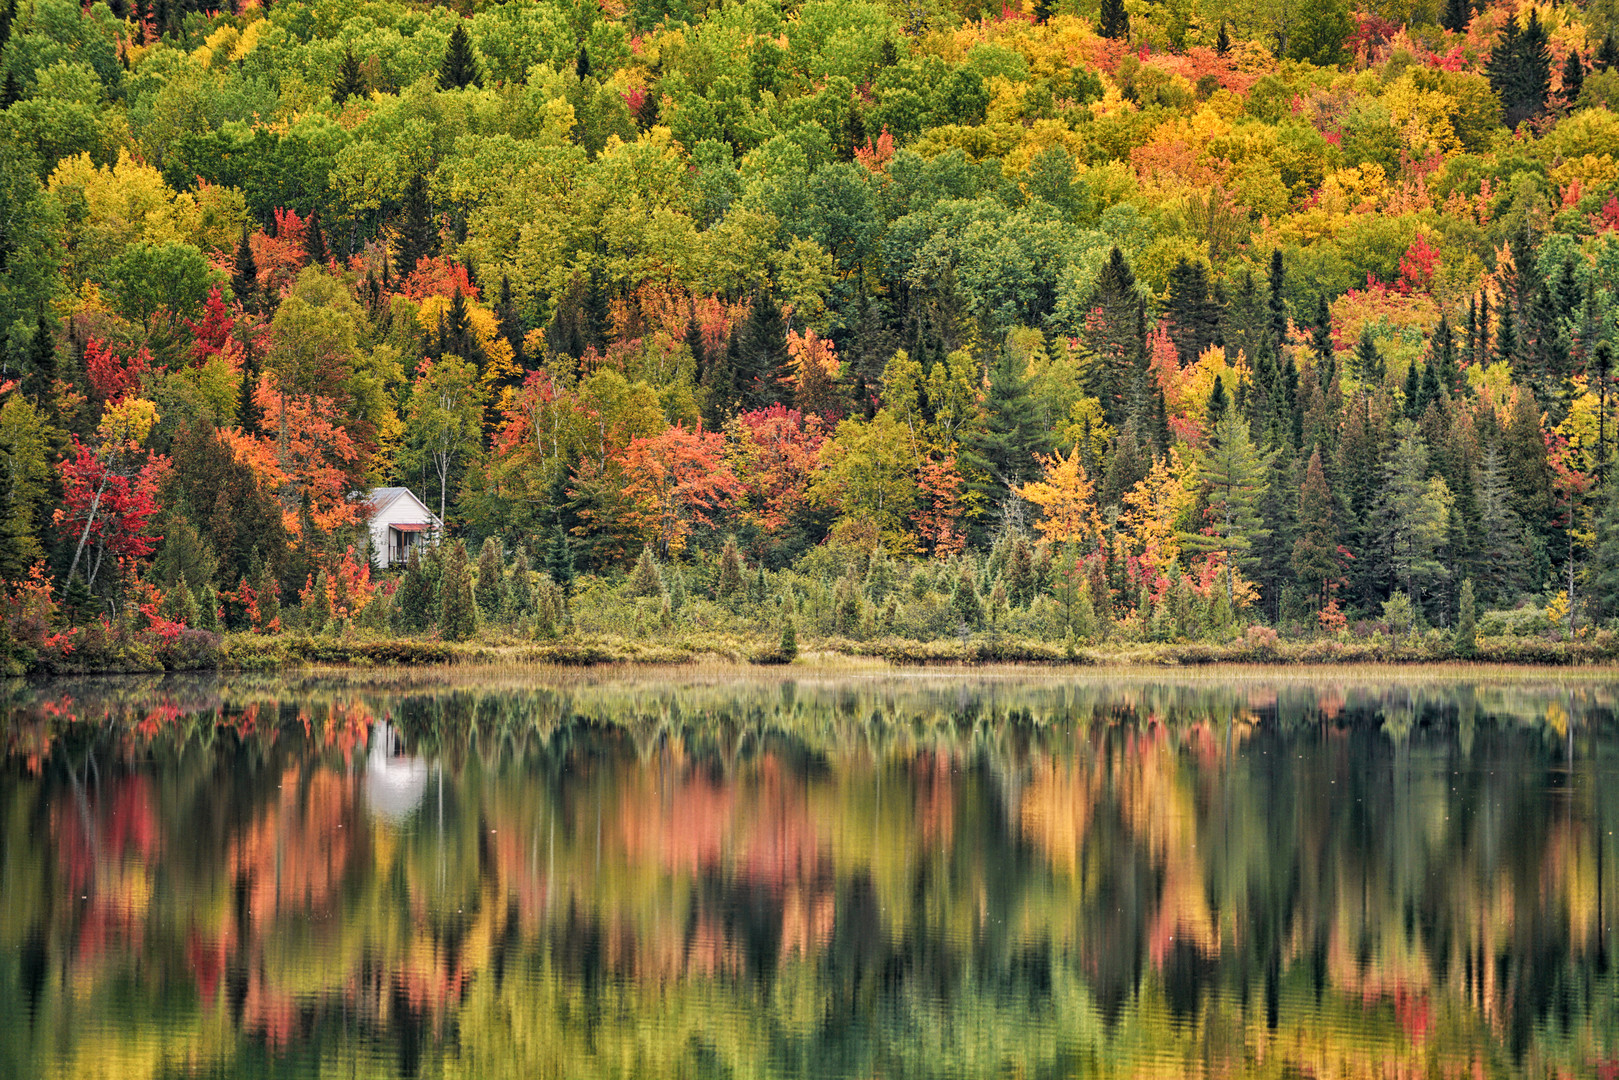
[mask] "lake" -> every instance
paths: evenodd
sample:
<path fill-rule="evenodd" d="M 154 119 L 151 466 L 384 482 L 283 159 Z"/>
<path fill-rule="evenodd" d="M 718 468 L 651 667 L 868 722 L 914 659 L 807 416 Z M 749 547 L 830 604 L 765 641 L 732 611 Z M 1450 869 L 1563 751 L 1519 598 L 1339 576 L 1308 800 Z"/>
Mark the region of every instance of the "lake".
<path fill-rule="evenodd" d="M 1614 673 L 1454 671 L 936 672 L 681 670 L 580 673 L 477 671 L 103 680 L 10 687 L 0 707 L 0 1077 L 1613 1077 L 1618 1075 L 1619 683 Z"/>

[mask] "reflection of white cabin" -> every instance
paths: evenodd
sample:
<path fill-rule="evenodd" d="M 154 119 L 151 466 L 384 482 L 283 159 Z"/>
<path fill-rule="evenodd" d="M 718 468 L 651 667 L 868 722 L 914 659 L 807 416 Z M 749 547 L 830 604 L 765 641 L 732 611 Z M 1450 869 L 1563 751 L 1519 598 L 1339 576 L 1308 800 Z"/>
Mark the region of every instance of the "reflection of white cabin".
<path fill-rule="evenodd" d="M 412 547 L 422 543 L 434 543 L 442 528 L 442 521 L 406 487 L 383 487 L 368 492 L 370 544 L 373 563 L 382 569 L 406 563 Z"/>
<path fill-rule="evenodd" d="M 391 723 L 384 721 L 373 728 L 365 775 L 366 794 L 373 814 L 392 823 L 401 822 L 420 802 L 427 786 L 428 767 L 422 759 L 408 754 L 396 730 Z"/>

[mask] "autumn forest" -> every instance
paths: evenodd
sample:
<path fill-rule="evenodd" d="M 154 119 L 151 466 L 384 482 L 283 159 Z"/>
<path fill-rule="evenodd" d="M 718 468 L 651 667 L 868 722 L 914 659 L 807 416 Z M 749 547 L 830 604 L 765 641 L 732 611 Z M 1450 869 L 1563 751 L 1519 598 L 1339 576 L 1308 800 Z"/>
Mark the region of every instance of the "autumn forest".
<path fill-rule="evenodd" d="M 1051 658 L 1106 647 L 1411 649 L 1426 655 L 1608 655 L 1619 615 L 1619 481 L 1614 480 L 1619 293 L 1619 8 L 1613 4 L 1251 0 L 744 0 L 462 0 L 228 0 L 3 0 L 0 20 L 0 661 L 8 670 L 153 669 L 275 655 L 271 641 L 697 642 L 761 659 L 792 659 L 803 640 L 876 650 L 1018 646 Z M 445 525 L 403 568 L 377 569 L 366 492 L 408 487 Z"/>

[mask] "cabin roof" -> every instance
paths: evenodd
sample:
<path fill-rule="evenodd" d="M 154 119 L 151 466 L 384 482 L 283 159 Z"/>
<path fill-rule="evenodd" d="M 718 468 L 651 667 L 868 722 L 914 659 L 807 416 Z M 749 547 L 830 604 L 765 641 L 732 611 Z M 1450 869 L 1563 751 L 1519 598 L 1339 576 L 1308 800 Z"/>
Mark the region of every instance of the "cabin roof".
<path fill-rule="evenodd" d="M 380 487 L 371 490 L 367 496 L 367 502 L 370 508 L 370 515 L 374 517 L 392 507 L 402 499 L 406 500 L 418 510 L 423 523 L 438 524 L 438 518 L 410 489 L 403 487 Z"/>

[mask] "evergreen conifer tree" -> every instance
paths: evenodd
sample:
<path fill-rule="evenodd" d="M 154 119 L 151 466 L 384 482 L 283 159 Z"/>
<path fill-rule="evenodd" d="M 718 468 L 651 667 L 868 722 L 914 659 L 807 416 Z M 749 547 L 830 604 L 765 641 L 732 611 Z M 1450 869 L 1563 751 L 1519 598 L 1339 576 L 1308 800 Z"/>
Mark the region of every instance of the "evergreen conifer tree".
<path fill-rule="evenodd" d="M 1571 49 L 1562 70 L 1562 84 L 1561 93 L 1565 107 L 1573 108 L 1581 94 L 1586 70 L 1585 64 L 1577 49 Z"/>
<path fill-rule="evenodd" d="M 361 66 L 351 48 L 345 48 L 333 87 L 332 93 L 333 101 L 340 106 L 351 98 L 363 98 L 366 92 Z"/>
<path fill-rule="evenodd" d="M 629 583 L 629 596 L 636 597 L 661 596 L 664 590 L 661 572 L 653 553 L 651 544 L 646 544 L 643 548 Z"/>
<path fill-rule="evenodd" d="M 1202 261 L 1180 258 L 1170 272 L 1166 308 L 1170 321 L 1169 333 L 1176 346 L 1182 366 L 1195 362 L 1205 349 L 1218 341 L 1220 334 L 1220 306 L 1211 291 L 1206 268 Z"/>
<path fill-rule="evenodd" d="M 319 267 L 325 267 L 330 258 L 327 248 L 324 234 L 320 224 L 318 211 L 312 211 L 306 222 L 303 237 L 304 253 L 307 263 Z"/>
<path fill-rule="evenodd" d="M 530 563 L 525 548 L 519 546 L 514 557 L 512 570 L 504 599 L 505 611 L 508 617 L 515 620 L 532 613 L 534 606 L 534 590 Z"/>
<path fill-rule="evenodd" d="M 482 78 L 464 22 L 458 21 L 450 36 L 438 73 L 438 85 L 441 90 L 463 89 L 472 86 L 482 86 Z"/>
<path fill-rule="evenodd" d="M 1454 649 L 1460 656 L 1469 657 L 1477 652 L 1477 635 L 1476 604 L 1472 579 L 1463 580 L 1460 592 L 1458 607 L 1458 616 L 1454 632 Z"/>
<path fill-rule="evenodd" d="M 746 586 L 740 554 L 734 539 L 728 536 L 722 549 L 716 573 L 714 588 L 715 594 L 718 599 L 729 602 L 734 600 L 742 595 Z"/>
<path fill-rule="evenodd" d="M 235 252 L 231 282 L 231 291 L 246 312 L 258 312 L 259 288 L 257 267 L 249 240 L 248 227 L 244 223 Z"/>
<path fill-rule="evenodd" d="M 482 545 L 476 569 L 477 574 L 475 596 L 480 613 L 485 623 L 497 620 L 505 608 L 505 587 L 502 545 L 493 537 L 487 537 Z"/>
<path fill-rule="evenodd" d="M 1228 29 L 1227 21 L 1222 19 L 1219 32 L 1216 39 L 1215 50 L 1217 54 L 1223 56 L 1229 53 L 1231 45 Z"/>
<path fill-rule="evenodd" d="M 440 594 L 439 631 L 446 640 L 463 641 L 472 637 L 477 627 L 477 614 L 472 577 L 464 544 L 457 541 L 449 544 L 443 558 Z"/>
<path fill-rule="evenodd" d="M 784 617 L 781 634 L 778 646 L 778 653 L 784 661 L 790 663 L 797 658 L 799 651 L 794 620 L 790 614 Z"/>
<path fill-rule="evenodd" d="M 422 546 L 418 544 L 411 547 L 407 556 L 406 567 L 398 585 L 395 595 L 396 610 L 404 629 L 417 632 L 426 630 L 433 622 L 436 616 L 435 587 L 422 555 Z"/>
<path fill-rule="evenodd" d="M 1101 37 L 1117 40 L 1129 38 L 1129 18 L 1123 0 L 1102 0 L 1097 26 L 1097 32 Z"/>
<path fill-rule="evenodd" d="M 576 575 L 572 548 L 561 525 L 556 525 L 551 531 L 546 550 L 545 570 L 551 581 L 561 589 L 565 598 L 571 597 Z"/>
<path fill-rule="evenodd" d="M 1011 354 L 1003 354 L 991 368 L 985 404 L 986 420 L 981 430 L 971 434 L 967 442 L 967 456 L 989 479 L 975 485 L 994 506 L 1009 490 L 1015 490 L 1036 477 L 1040 467 L 1035 455 L 1047 449 L 1050 433 L 1040 429 L 1037 410 L 1032 407 L 1027 379 L 1017 370 Z"/>
<path fill-rule="evenodd" d="M 440 243 L 437 223 L 428 200 L 427 178 L 422 172 L 413 174 L 407 185 L 404 197 L 401 220 L 397 229 L 395 264 L 400 280 L 407 278 L 416 270 L 419 261 L 437 255 Z"/>
<path fill-rule="evenodd" d="M 312 635 L 320 635 L 326 633 L 330 627 L 333 616 L 330 587 L 330 579 L 327 571 L 323 566 L 309 585 L 307 597 L 304 601 L 301 613 L 305 630 Z"/>
<path fill-rule="evenodd" d="M 1465 34 L 1472 17 L 1472 13 L 1470 0 L 1445 0 L 1444 10 L 1441 16 L 1441 24 L 1446 29 L 1459 34 Z"/>
<path fill-rule="evenodd" d="M 1615 65 L 1619 65 L 1619 44 L 1614 37 L 1613 33 L 1609 30 L 1605 35 L 1597 51 L 1595 58 L 1595 66 L 1604 71 L 1611 70 Z"/>
<path fill-rule="evenodd" d="M 1355 374 L 1361 381 L 1374 387 L 1382 383 L 1384 372 L 1384 361 L 1369 328 L 1364 329 L 1355 351 L 1354 360 Z"/>

